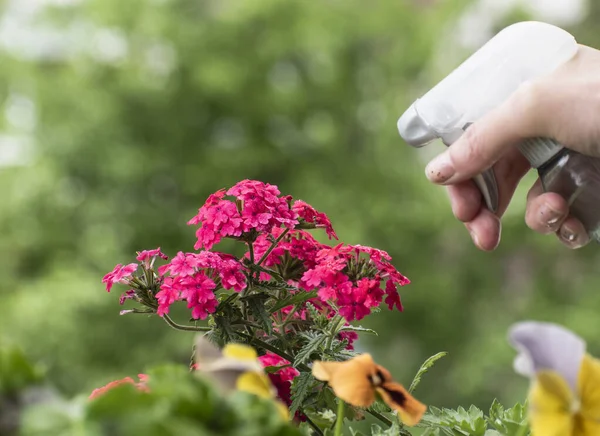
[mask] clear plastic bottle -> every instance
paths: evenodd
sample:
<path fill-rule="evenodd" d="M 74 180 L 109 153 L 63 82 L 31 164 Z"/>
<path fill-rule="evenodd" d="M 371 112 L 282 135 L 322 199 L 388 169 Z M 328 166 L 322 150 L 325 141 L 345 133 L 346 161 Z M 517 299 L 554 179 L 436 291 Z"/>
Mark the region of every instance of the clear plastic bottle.
<path fill-rule="evenodd" d="M 538 172 L 544 191 L 557 193 L 567 200 L 570 208 L 570 213 L 581 221 L 591 239 L 600 242 L 600 158 L 590 157 L 565 148 L 551 139 L 530 139 L 520 146 L 520 150 Z"/>

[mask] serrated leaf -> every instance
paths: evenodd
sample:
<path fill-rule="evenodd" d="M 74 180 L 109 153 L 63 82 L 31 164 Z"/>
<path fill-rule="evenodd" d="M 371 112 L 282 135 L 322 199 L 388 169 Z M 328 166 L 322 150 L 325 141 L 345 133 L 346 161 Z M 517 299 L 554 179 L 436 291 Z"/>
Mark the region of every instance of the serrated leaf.
<path fill-rule="evenodd" d="M 362 327 L 361 326 L 357 326 L 347 325 L 349 326 L 344 326 L 339 330 L 342 331 L 353 331 L 359 333 L 363 333 L 372 334 L 378 336 L 377 332 L 371 329 Z"/>
<path fill-rule="evenodd" d="M 327 329 L 330 335 L 334 337 L 338 335 L 341 330 L 342 327 L 344 326 L 345 320 L 340 314 L 336 315 L 330 319 L 328 321 Z"/>
<path fill-rule="evenodd" d="M 231 326 L 230 319 L 225 316 L 215 316 L 214 319 L 216 326 L 215 333 L 220 336 L 218 340 L 217 338 L 217 342 L 222 343 L 226 343 L 232 341 L 235 335 L 235 333 Z"/>
<path fill-rule="evenodd" d="M 267 334 L 271 335 L 273 331 L 273 327 L 271 318 L 265 307 L 265 301 L 270 297 L 265 294 L 255 294 L 246 298 L 245 300 L 247 303 L 251 313 L 254 315 L 255 319 Z"/>
<path fill-rule="evenodd" d="M 238 297 L 238 293 L 233 293 L 229 295 L 227 294 L 223 294 L 220 296 L 221 300 L 219 304 L 216 309 L 215 313 L 218 313 L 224 311 L 226 307 L 228 307 L 232 301 Z"/>
<path fill-rule="evenodd" d="M 323 334 L 318 334 L 306 343 L 295 356 L 294 366 L 297 367 L 310 359 L 311 354 L 315 352 L 324 344 L 327 339 L 327 335 Z"/>
<path fill-rule="evenodd" d="M 307 292 L 300 291 L 297 293 L 289 296 L 283 299 L 278 301 L 274 306 L 269 309 L 271 313 L 277 312 L 282 309 L 286 307 L 295 305 L 303 303 L 308 300 L 317 297 L 317 292 L 313 291 Z"/>
<path fill-rule="evenodd" d="M 373 411 L 377 413 L 382 414 L 389 413 L 391 410 L 385 403 L 379 400 L 373 403 L 367 410 Z"/>
<path fill-rule="evenodd" d="M 335 359 L 336 354 L 341 352 L 346 349 L 349 343 L 347 339 L 342 340 L 342 341 L 335 339 L 334 339 L 330 350 L 325 350 L 325 352 L 336 360 L 338 360 L 339 359 Z"/>
<path fill-rule="evenodd" d="M 262 272 L 267 274 L 276 279 L 277 282 L 282 284 L 287 285 L 286 281 L 283 278 L 279 272 L 267 268 L 256 264 L 250 263 L 248 263 L 247 266 L 253 273 L 257 273 Z"/>
<path fill-rule="evenodd" d="M 425 361 L 417 372 L 409 388 L 409 393 L 412 393 L 417 386 L 420 382 L 422 377 L 438 360 L 442 358 L 448 354 L 447 352 L 440 352 L 425 360 Z"/>
<path fill-rule="evenodd" d="M 505 410 L 501 404 L 495 399 L 490 408 L 488 424 L 498 431 L 501 434 L 506 434 L 524 436 L 529 434 L 529 426 L 527 418 L 526 407 L 518 403 L 510 409 Z"/>
<path fill-rule="evenodd" d="M 306 304 L 306 309 L 307 309 L 310 316 L 315 323 L 319 328 L 326 328 L 329 323 L 329 321 L 313 304 L 307 303 Z"/>
<path fill-rule="evenodd" d="M 290 408 L 290 416 L 294 416 L 296 412 L 300 407 L 309 393 L 311 386 L 314 381 L 312 374 L 308 372 L 303 372 L 293 380 L 291 390 L 291 394 L 292 402 Z"/>
<path fill-rule="evenodd" d="M 404 432 L 402 432 L 397 422 L 393 422 L 391 426 L 386 429 L 382 429 L 379 425 L 375 424 L 371 424 L 371 436 L 394 436 L 407 434 Z"/>

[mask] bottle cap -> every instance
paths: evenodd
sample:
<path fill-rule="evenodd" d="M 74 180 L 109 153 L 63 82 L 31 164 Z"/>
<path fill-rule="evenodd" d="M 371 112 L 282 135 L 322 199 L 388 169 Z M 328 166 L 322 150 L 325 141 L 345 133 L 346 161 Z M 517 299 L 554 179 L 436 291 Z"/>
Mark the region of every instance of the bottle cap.
<path fill-rule="evenodd" d="M 544 164 L 561 151 L 564 147 L 559 143 L 549 138 L 529 138 L 522 142 L 518 147 L 520 151 L 530 163 L 533 168 L 538 168 Z"/>

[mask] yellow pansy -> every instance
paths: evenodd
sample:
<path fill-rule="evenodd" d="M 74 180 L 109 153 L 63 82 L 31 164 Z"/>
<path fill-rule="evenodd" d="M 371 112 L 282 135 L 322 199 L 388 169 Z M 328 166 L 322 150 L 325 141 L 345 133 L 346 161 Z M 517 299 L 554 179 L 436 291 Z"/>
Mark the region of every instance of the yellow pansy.
<path fill-rule="evenodd" d="M 211 380 L 218 385 L 221 390 L 228 392 L 235 390 L 247 392 L 260 397 L 274 400 L 282 418 L 289 419 L 289 412 L 286 406 L 276 398 L 277 393 L 260 363 L 256 352 L 253 348 L 246 345 L 235 343 L 227 344 L 221 351 L 203 336 L 198 336 L 195 349 L 195 361 L 198 371 L 210 375 Z"/>
<path fill-rule="evenodd" d="M 547 323 L 529 321 L 516 324 L 510 329 L 509 340 L 519 353 L 514 363 L 515 371 L 532 379 L 529 395 L 529 420 L 533 436 L 593 436 L 600 435 L 600 361 L 587 354 L 585 342 L 572 332 L 558 325 Z"/>

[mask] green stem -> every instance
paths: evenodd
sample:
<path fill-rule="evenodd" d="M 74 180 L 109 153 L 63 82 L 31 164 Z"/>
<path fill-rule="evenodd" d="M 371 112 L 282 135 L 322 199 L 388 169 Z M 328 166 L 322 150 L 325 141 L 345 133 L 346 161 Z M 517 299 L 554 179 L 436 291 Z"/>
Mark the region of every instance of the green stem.
<path fill-rule="evenodd" d="M 173 321 L 167 314 L 163 314 L 163 318 L 168 325 L 177 330 L 185 331 L 202 332 L 206 332 L 212 330 L 210 327 L 206 327 L 190 326 L 178 324 Z"/>
<path fill-rule="evenodd" d="M 307 422 L 317 435 L 322 436 L 323 436 L 323 432 L 322 431 L 309 417 L 305 415 L 305 418 Z"/>
<path fill-rule="evenodd" d="M 332 329 L 331 334 L 328 338 L 326 345 L 326 350 L 330 350 L 332 345 L 333 341 L 339 332 L 339 330 L 344 323 L 345 323 L 345 319 L 344 318 L 340 316 L 340 320 L 337 321 L 335 325 L 334 329 Z"/>
<path fill-rule="evenodd" d="M 288 314 L 281 324 L 282 329 L 285 329 L 285 327 L 297 311 L 301 305 L 302 304 L 295 304 L 293 308 Z"/>
<path fill-rule="evenodd" d="M 334 436 L 342 436 L 343 427 L 344 413 L 344 408 L 345 404 L 344 401 L 339 398 L 338 399 L 338 407 L 335 427 L 334 434 Z"/>
<path fill-rule="evenodd" d="M 290 229 L 286 228 L 280 235 L 272 244 L 259 260 L 257 264 L 259 266 L 263 263 L 270 254 L 276 247 L 281 240 L 286 236 Z"/>
<path fill-rule="evenodd" d="M 375 411 L 367 409 L 366 412 L 370 414 L 374 417 L 381 421 L 383 423 L 390 427 L 393 425 L 393 422 L 381 414 Z"/>
<path fill-rule="evenodd" d="M 253 265 L 254 263 L 255 259 L 254 257 L 254 253 L 253 244 L 252 242 L 248 242 L 248 247 L 250 259 L 250 261 Z"/>

